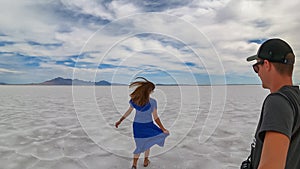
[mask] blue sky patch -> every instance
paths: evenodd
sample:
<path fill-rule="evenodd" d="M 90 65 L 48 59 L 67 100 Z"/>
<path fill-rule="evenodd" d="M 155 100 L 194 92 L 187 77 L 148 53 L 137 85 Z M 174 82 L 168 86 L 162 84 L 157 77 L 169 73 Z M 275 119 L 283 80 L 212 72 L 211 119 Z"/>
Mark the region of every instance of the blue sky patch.
<path fill-rule="evenodd" d="M 62 65 L 70 67 L 75 67 L 76 63 L 76 62 L 70 59 L 62 61 L 58 61 L 54 62 L 58 65 Z"/>
<path fill-rule="evenodd" d="M 98 67 L 100 69 L 106 69 L 117 68 L 121 66 L 118 66 L 110 64 L 101 63 Z M 122 67 L 124 67 L 123 65 Z"/>
<path fill-rule="evenodd" d="M 27 41 L 28 44 L 32 46 L 36 46 L 51 47 L 60 47 L 64 44 L 62 43 L 41 43 L 33 41 Z"/>
<path fill-rule="evenodd" d="M 57 3 L 51 5 L 46 7 L 46 6 L 43 8 L 49 8 L 46 10 L 50 10 L 51 13 L 62 20 L 66 21 L 65 24 L 67 23 L 71 24 L 72 23 L 74 24 L 77 23 L 79 27 L 80 26 L 86 26 L 90 24 L 103 25 L 107 24 L 107 23 L 111 22 L 111 21 L 105 18 L 101 18 L 100 16 L 97 16 L 81 12 L 82 11 L 80 8 L 76 9 L 75 8 L 71 9 L 72 8 L 67 7 L 63 4 L 61 2 L 57 2 Z"/>
<path fill-rule="evenodd" d="M 249 42 L 247 43 L 252 43 L 261 44 L 265 41 L 267 40 L 265 39 L 252 39 L 247 41 Z"/>
<path fill-rule="evenodd" d="M 74 61 L 74 60 L 70 58 L 66 60 L 56 61 L 55 64 L 60 65 L 61 65 L 74 68 L 76 67 L 77 68 L 83 68 L 90 67 L 94 67 L 95 64 L 93 63 L 86 62 Z"/>
<path fill-rule="evenodd" d="M 18 67 L 19 69 L 28 68 L 36 68 L 40 66 L 40 63 L 47 63 L 49 60 L 49 58 L 45 56 L 28 56 L 20 53 L 12 52 L 0 52 L 0 62 L 3 68 L 11 68 L 11 67 L 13 63 L 13 67 Z"/>
<path fill-rule="evenodd" d="M 170 1 L 152 0 L 136 0 L 132 1 L 128 1 L 131 2 L 135 2 L 133 3 L 142 8 L 144 12 L 159 12 L 170 9 L 181 7 L 187 5 L 192 2 L 194 1 L 190 0 L 174 0 Z"/>
<path fill-rule="evenodd" d="M 186 65 L 190 67 L 194 67 L 198 65 L 192 62 L 185 62 L 185 66 Z"/>
<path fill-rule="evenodd" d="M 0 41 L 0 47 L 5 46 L 11 45 L 15 44 L 15 42 L 7 41 Z"/>

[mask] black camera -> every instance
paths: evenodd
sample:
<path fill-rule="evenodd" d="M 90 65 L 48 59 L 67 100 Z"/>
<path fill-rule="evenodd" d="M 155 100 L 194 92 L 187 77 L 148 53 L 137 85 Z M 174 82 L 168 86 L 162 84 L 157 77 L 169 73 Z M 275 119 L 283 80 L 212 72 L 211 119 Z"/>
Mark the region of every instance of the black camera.
<path fill-rule="evenodd" d="M 252 157 L 255 147 L 256 140 L 254 139 L 252 144 L 251 142 L 251 152 L 247 159 L 246 160 L 242 162 L 240 169 L 253 169 L 251 163 L 253 157 Z"/>
<path fill-rule="evenodd" d="M 244 161 L 243 161 L 241 165 L 240 169 L 253 169 L 251 167 L 251 163 L 249 159 L 248 159 Z"/>

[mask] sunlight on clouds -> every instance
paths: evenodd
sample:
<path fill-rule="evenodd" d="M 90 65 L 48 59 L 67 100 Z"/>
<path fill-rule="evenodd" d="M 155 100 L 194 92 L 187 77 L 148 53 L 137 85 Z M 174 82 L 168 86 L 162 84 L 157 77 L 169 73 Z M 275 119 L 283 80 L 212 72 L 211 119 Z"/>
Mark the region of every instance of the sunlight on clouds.
<path fill-rule="evenodd" d="M 186 54 L 171 46 L 164 46 L 162 42 L 151 38 L 132 37 L 123 40 L 118 43 L 114 44 L 107 54 L 105 56 L 102 51 L 102 53 L 95 53 L 89 54 L 89 57 L 85 57 L 78 59 L 78 62 L 92 62 L 101 67 L 97 70 L 97 74 L 98 78 L 104 77 L 102 76 L 113 78 L 111 77 L 129 76 L 133 75 L 138 72 L 142 71 L 146 71 L 154 70 L 154 72 L 163 70 L 167 72 L 181 71 L 189 73 L 191 70 L 183 67 L 189 67 L 182 63 L 189 62 L 194 62 L 196 55 L 193 59 L 190 53 L 186 52 Z M 82 74 L 82 70 L 77 67 L 74 71 Z M 95 43 L 92 43 L 90 47 L 88 42 L 88 50 L 95 50 L 91 47 Z M 89 77 L 94 78 L 94 72 L 90 72 Z M 193 68 L 196 73 L 198 71 Z M 98 38 L 95 35 L 94 39 Z M 187 60 L 188 57 L 191 60 Z M 100 78 L 95 80 L 101 80 Z M 96 41 L 98 40 L 91 40 Z"/>
<path fill-rule="evenodd" d="M 14 70 L 4 69 L 5 68 L 0 68 L 0 74 L 8 73 L 19 74 L 26 73 L 24 72 Z"/>
<path fill-rule="evenodd" d="M 300 1 L 294 0 L 287 2 L 279 0 L 243 0 L 239 1 L 229 0 L 207 0 L 195 1 L 189 0 L 179 1 L 146 1 L 132 0 L 116 1 L 60 0 L 56 1 L 48 0 L 42 1 L 28 0 L 24 1 L 10 0 L 1 0 L 0 5 L 0 26 L 0 55 L 6 58 L 10 55 L 19 55 L 10 57 L 16 59 L 8 61 L 0 60 L 1 64 L 5 66 L 0 71 L 2 75 L 20 74 L 20 72 L 13 72 L 14 69 L 5 69 L 15 62 L 30 57 L 41 58 L 42 63 L 36 64 L 38 68 L 46 68 L 50 76 L 64 76 L 71 78 L 73 74 L 75 62 L 78 61 L 78 67 L 74 70 L 80 70 L 79 77 L 84 79 L 89 73 L 92 79 L 98 70 L 97 78 L 110 78 L 116 70 L 122 75 L 126 72 L 135 73 L 141 70 L 158 70 L 163 70 L 171 72 L 180 72 L 175 76 L 184 76 L 187 70 L 196 73 L 209 74 L 216 77 L 224 74 L 224 70 L 229 77 L 239 79 L 246 74 L 256 82 L 256 74 L 249 74 L 252 65 L 244 61 L 246 57 L 257 52 L 259 45 L 250 40 L 262 40 L 274 37 L 279 37 L 289 42 L 297 56 L 300 52 L 299 29 Z M 48 73 L 38 76 L 33 76 L 32 72 L 28 71 L 22 74 L 29 74 L 19 79 L 32 78 L 45 78 Z M 295 78 L 300 77 L 299 60 L 295 66 Z M 94 70 L 101 64 L 108 64 L 105 68 Z M 17 70 L 27 70 L 20 64 L 14 64 L 19 66 Z M 42 81 L 48 79 L 33 79 L 33 81 Z M 122 80 L 130 78 L 117 76 Z"/>
<path fill-rule="evenodd" d="M 119 18 L 123 17 L 137 13 L 139 13 L 143 11 L 141 10 L 135 5 L 134 4 L 123 1 L 112 1 L 108 6 L 108 7 L 112 12 L 113 10 L 113 12 L 115 16 L 115 18 Z"/>
<path fill-rule="evenodd" d="M 108 20 L 114 19 L 113 15 L 112 14 L 106 7 L 99 4 L 95 1 L 83 0 L 61 0 L 61 1 L 65 6 L 66 7 L 71 10 L 78 11 L 82 12 L 83 13 L 97 16 L 102 17 L 105 19 L 110 19 Z"/>
<path fill-rule="evenodd" d="M 48 42 L 51 38 L 51 34 L 53 34 L 55 27 L 44 22 L 46 18 L 40 14 L 38 9 L 35 6 L 37 2 L 29 0 L 27 1 L 0 1 L 0 5 L 1 17 L 0 15 L 1 30 L 6 32 L 10 36 L 19 41 L 25 39 L 30 39 L 35 40 L 43 43 L 46 38 Z"/>

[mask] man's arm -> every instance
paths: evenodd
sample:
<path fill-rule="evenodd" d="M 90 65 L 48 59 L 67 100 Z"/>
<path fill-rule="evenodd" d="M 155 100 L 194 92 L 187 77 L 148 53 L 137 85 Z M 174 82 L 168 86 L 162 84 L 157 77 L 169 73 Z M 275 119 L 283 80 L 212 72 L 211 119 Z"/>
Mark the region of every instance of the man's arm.
<path fill-rule="evenodd" d="M 268 131 L 267 131 L 265 135 L 263 147 L 259 165 L 258 169 L 284 169 L 285 167 L 287 154 L 290 142 L 289 138 L 285 135 L 278 132 Z"/>

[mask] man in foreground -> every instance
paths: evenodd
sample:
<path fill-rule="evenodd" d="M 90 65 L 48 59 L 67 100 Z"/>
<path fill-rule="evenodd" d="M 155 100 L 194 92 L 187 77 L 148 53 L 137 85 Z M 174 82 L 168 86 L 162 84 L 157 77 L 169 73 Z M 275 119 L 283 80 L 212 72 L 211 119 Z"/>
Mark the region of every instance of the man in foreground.
<path fill-rule="evenodd" d="M 292 77 L 295 60 L 295 56 L 290 46 L 284 41 L 280 39 L 269 39 L 261 45 L 256 55 L 247 58 L 247 61 L 257 61 L 253 66 L 254 71 L 258 74 L 262 82 L 262 87 L 270 90 L 270 94 L 265 98 L 261 112 L 260 119 L 256 130 L 254 142 L 250 157 L 250 167 L 254 169 L 300 169 L 300 95 L 299 86 L 293 86 Z"/>

